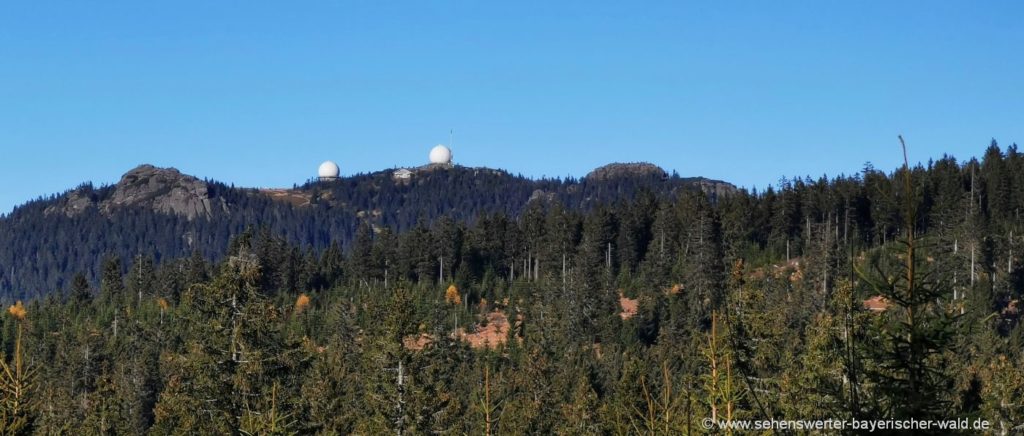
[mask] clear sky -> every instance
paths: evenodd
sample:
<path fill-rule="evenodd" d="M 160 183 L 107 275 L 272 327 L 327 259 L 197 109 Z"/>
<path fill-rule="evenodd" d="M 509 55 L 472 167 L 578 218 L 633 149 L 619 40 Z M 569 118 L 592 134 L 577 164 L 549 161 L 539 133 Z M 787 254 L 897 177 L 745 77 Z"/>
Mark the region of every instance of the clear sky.
<path fill-rule="evenodd" d="M 455 128 L 455 161 L 465 165 L 497 167 L 530 176 L 582 176 L 595 167 L 612 161 L 649 161 L 686 176 L 701 175 L 761 189 L 785 176 L 855 173 L 868 161 L 889 171 L 901 160 L 896 134 L 903 133 L 914 161 L 949 153 L 961 158 L 980 155 L 993 137 L 1003 145 L 1024 142 L 1024 8 L 1021 1 L 690 2 L 490 1 L 331 2 L 177 1 L 37 1 L 6 2 L 0 10 L 0 214 L 36 196 L 59 192 L 85 181 L 112 183 L 136 164 L 149 163 L 243 186 L 290 186 L 313 176 L 321 160 L 336 159 L 345 174 L 425 163 L 430 146 L 447 141 L 449 129 Z"/>

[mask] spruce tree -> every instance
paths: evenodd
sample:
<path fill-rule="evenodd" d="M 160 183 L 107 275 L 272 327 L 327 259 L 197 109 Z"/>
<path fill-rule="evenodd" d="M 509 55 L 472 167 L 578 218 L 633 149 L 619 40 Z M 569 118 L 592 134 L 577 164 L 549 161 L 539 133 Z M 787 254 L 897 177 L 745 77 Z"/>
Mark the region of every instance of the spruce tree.
<path fill-rule="evenodd" d="M 910 172 L 909 163 L 905 162 L 903 172 L 903 188 L 900 200 L 903 207 L 903 235 L 898 241 L 885 247 L 858 269 L 858 274 L 869 286 L 871 291 L 891 302 L 888 307 L 872 326 L 875 330 L 865 345 L 865 352 L 875 364 L 864 374 L 871 383 L 878 416 L 923 419 L 950 419 L 955 392 L 951 389 L 952 374 L 947 360 L 954 353 L 955 337 L 959 332 L 958 315 L 952 304 L 948 278 L 929 264 L 926 253 L 928 246 L 915 232 L 916 190 Z"/>

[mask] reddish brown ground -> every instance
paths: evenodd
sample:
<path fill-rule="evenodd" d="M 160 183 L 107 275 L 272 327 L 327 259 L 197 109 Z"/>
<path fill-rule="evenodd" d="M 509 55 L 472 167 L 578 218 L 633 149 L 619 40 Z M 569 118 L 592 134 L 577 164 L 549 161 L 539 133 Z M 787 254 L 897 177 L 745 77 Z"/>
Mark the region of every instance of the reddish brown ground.
<path fill-rule="evenodd" d="M 638 308 L 638 300 L 625 297 L 621 292 L 620 294 L 619 302 L 622 310 L 620 313 L 620 317 L 624 320 L 631 318 L 637 314 Z"/>
<path fill-rule="evenodd" d="M 863 301 L 863 307 L 868 310 L 874 312 L 882 312 L 888 309 L 889 304 L 888 300 L 884 297 L 879 295 L 867 299 Z"/>
<path fill-rule="evenodd" d="M 488 312 L 486 326 L 477 325 L 474 333 L 467 333 L 461 328 L 456 331 L 455 335 L 464 341 L 468 342 L 472 348 L 495 348 L 507 341 L 508 330 L 510 328 L 507 316 L 501 311 Z"/>
<path fill-rule="evenodd" d="M 468 333 L 462 328 L 457 329 L 451 336 L 466 342 L 473 348 L 496 348 L 507 341 L 510 324 L 506 315 L 501 310 L 496 310 L 487 314 L 487 321 L 486 325 L 477 324 L 473 333 Z M 403 345 L 407 350 L 420 351 L 435 340 L 434 336 L 426 333 L 408 336 L 403 339 Z M 518 318 L 522 320 L 522 314 Z"/>
<path fill-rule="evenodd" d="M 1003 309 L 1002 314 L 1005 317 L 1015 317 L 1020 314 L 1019 301 L 1015 299 L 1010 301 L 1007 306 Z"/>
<path fill-rule="evenodd" d="M 777 279 L 787 278 L 791 281 L 795 282 L 803 279 L 802 260 L 799 256 L 783 263 L 762 267 L 755 268 L 747 274 L 749 278 L 755 280 L 763 279 L 769 275 Z"/>
<path fill-rule="evenodd" d="M 434 341 L 433 336 L 426 333 L 422 333 L 418 335 L 408 336 L 403 339 L 403 344 L 406 349 L 410 350 L 417 351 L 421 350 Z"/>
<path fill-rule="evenodd" d="M 290 189 L 261 189 L 258 191 L 268 196 L 274 200 L 289 203 L 295 206 L 304 206 L 309 204 L 310 200 L 309 196 L 301 192 Z"/>

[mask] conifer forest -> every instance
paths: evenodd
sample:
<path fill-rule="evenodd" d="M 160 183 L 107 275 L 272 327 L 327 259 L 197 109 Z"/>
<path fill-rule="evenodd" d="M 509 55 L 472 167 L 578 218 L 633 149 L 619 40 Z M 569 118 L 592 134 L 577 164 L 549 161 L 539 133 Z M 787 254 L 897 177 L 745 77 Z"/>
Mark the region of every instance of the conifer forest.
<path fill-rule="evenodd" d="M 37 199 L 0 218 L 0 299 L 5 307 L 0 326 L 0 434 L 87 434 L 634 435 L 733 433 L 701 425 L 705 419 L 985 419 L 992 435 L 1024 433 L 1024 220 L 1024 155 L 994 142 L 975 159 L 919 156 L 900 168 L 865 167 L 857 175 L 784 178 L 772 187 L 756 191 L 627 164 L 583 179 L 530 179 L 501 171 L 454 166 L 422 169 L 406 181 L 388 171 L 304 184 L 274 194 L 191 178 L 211 207 L 189 217 L 146 204 L 116 203 L 125 185 L 81 186 L 64 194 Z"/>

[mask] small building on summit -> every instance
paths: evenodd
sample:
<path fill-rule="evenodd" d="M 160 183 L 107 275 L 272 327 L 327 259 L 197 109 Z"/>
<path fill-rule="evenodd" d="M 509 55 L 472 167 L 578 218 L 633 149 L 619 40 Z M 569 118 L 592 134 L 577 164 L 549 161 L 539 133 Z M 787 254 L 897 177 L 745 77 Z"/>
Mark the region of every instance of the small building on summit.
<path fill-rule="evenodd" d="M 413 172 L 406 168 L 401 168 L 393 172 L 393 178 L 397 180 L 408 180 L 412 178 Z"/>

